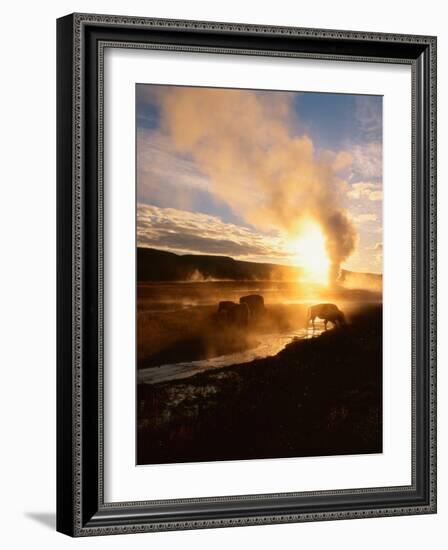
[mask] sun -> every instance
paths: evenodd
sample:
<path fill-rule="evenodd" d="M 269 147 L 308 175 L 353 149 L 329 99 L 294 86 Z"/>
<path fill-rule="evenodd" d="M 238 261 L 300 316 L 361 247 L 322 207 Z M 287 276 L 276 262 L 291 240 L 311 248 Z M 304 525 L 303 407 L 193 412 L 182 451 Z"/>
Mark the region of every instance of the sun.
<path fill-rule="evenodd" d="M 294 254 L 297 265 L 301 267 L 304 271 L 303 278 L 304 280 L 324 285 L 328 284 L 330 261 L 327 254 L 325 243 L 325 237 L 319 224 L 310 219 L 305 221 L 302 225 L 300 236 L 291 243 L 291 250 Z"/>

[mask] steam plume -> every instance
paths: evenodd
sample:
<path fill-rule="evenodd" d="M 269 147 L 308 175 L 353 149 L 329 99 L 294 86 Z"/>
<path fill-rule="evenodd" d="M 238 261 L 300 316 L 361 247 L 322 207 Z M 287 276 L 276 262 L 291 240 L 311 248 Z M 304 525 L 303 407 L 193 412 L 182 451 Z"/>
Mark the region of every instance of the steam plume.
<path fill-rule="evenodd" d="M 173 149 L 179 153 L 191 155 L 202 172 L 209 177 L 215 195 L 229 205 L 232 210 L 249 223 L 265 231 L 276 230 L 293 238 L 299 236 L 301 224 L 305 218 L 313 217 L 321 226 L 326 238 L 326 247 L 332 266 L 332 280 L 336 280 L 342 262 L 353 252 L 356 241 L 356 231 L 346 212 L 340 206 L 340 196 L 344 183 L 337 173 L 352 162 L 348 152 L 315 154 L 312 141 L 307 135 L 297 135 L 293 105 L 293 94 L 280 92 L 272 93 L 237 90 L 206 89 L 173 87 L 161 87 L 156 89 L 155 96 L 160 107 L 162 132 L 170 139 Z"/>

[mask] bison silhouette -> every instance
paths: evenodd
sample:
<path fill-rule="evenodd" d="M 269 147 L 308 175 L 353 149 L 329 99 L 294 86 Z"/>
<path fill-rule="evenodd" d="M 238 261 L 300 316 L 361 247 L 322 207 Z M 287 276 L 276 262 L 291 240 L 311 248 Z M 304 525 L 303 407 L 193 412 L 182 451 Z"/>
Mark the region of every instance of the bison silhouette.
<path fill-rule="evenodd" d="M 238 304 L 234 302 L 230 301 L 221 301 L 218 305 L 218 314 L 221 319 L 224 320 L 227 324 L 241 326 L 247 326 L 249 321 L 250 313 L 248 305 L 246 303 L 242 303 Z"/>
<path fill-rule="evenodd" d="M 218 313 L 226 313 L 233 309 L 237 304 L 235 302 L 231 301 L 220 301 L 218 305 Z"/>
<path fill-rule="evenodd" d="M 336 327 L 341 326 L 346 324 L 344 313 L 334 304 L 319 304 L 310 307 L 308 311 L 308 318 L 307 325 L 311 320 L 314 331 L 315 325 L 315 319 L 318 318 L 324 320 L 325 331 L 327 329 L 327 325 L 329 321 Z"/>
<path fill-rule="evenodd" d="M 264 300 L 263 296 L 255 294 L 244 296 L 239 299 L 240 304 L 247 304 L 251 316 L 256 317 L 260 316 L 264 311 Z"/>

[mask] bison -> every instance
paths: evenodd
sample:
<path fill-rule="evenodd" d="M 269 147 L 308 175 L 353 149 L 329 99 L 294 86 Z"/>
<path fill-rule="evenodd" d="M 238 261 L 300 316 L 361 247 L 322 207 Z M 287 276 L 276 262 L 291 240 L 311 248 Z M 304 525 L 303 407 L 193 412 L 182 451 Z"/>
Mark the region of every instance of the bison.
<path fill-rule="evenodd" d="M 324 320 L 325 331 L 329 320 L 335 327 L 344 325 L 346 324 L 344 313 L 334 304 L 319 304 L 310 307 L 308 311 L 308 324 L 311 320 L 313 327 L 313 331 L 315 327 L 315 319 L 318 318 Z"/>
<path fill-rule="evenodd" d="M 228 318 L 232 324 L 240 326 L 247 326 L 249 321 L 250 313 L 248 305 L 244 303 L 240 304 L 235 304 L 235 307 L 231 309 L 228 313 Z"/>
<path fill-rule="evenodd" d="M 261 315 L 264 311 L 264 298 L 260 295 L 253 294 L 251 295 L 244 296 L 239 299 L 240 304 L 247 304 L 251 316 L 257 317 Z"/>
<path fill-rule="evenodd" d="M 242 326 L 246 326 L 249 321 L 250 314 L 248 305 L 244 303 L 240 304 L 230 301 L 221 301 L 218 305 L 218 313 L 219 317 L 229 324 Z"/>
<path fill-rule="evenodd" d="M 226 313 L 231 310 L 237 305 L 235 302 L 231 301 L 220 301 L 218 305 L 218 313 Z"/>

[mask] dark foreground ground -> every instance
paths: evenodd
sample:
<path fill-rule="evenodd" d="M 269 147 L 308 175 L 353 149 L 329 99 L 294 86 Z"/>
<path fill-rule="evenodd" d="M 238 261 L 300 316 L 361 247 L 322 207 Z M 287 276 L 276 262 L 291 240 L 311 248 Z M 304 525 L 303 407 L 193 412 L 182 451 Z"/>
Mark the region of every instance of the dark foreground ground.
<path fill-rule="evenodd" d="M 139 384 L 137 392 L 137 463 L 141 464 L 349 454 L 382 452 L 382 309 L 380 305 L 372 305 L 352 316 L 349 326 L 328 331 L 317 338 L 293 342 L 275 357 L 254 361 L 250 363 L 202 373 L 187 379 L 150 385 Z"/>

